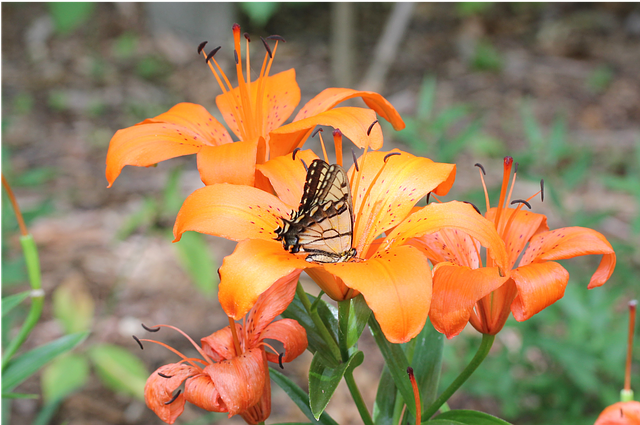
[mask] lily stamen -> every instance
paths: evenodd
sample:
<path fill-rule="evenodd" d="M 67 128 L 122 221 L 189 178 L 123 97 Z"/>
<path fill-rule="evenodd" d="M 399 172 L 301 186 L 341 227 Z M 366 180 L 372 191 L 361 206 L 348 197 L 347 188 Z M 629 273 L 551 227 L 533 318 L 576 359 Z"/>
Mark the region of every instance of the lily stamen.
<path fill-rule="evenodd" d="M 178 390 L 174 396 L 168 401 L 163 404 L 165 405 L 169 405 L 173 403 L 179 396 L 182 392 L 182 390 Z"/>
<path fill-rule="evenodd" d="M 240 355 L 243 351 L 241 349 L 236 327 L 235 321 L 230 317 L 228 317 L 230 329 L 232 334 L 234 344 L 236 352 L 236 355 Z"/>
<path fill-rule="evenodd" d="M 169 379 L 173 377 L 173 374 L 172 376 L 166 375 L 160 372 L 157 372 L 158 375 L 166 379 Z"/>
<path fill-rule="evenodd" d="M 160 324 L 155 327 L 149 332 L 157 332 L 162 327 L 172 329 L 178 332 L 182 335 L 195 347 L 198 352 L 205 360 L 211 364 L 213 364 L 213 362 L 204 352 L 193 340 L 193 339 L 180 329 L 170 325 Z M 164 346 L 168 348 L 172 351 L 179 354 L 182 358 L 187 358 L 172 348 L 158 341 L 145 339 L 141 339 L 140 341 L 144 341 L 153 342 Z M 149 330 L 148 326 L 142 325 L 146 330 Z M 157 330 L 154 329 L 157 327 Z"/>
<path fill-rule="evenodd" d="M 316 131 L 316 134 L 318 134 L 325 162 L 329 162 L 327 153 L 324 141 L 321 132 Z M 337 129 L 333 131 L 333 136 L 334 140 L 337 138 L 341 138 L 342 134 L 339 129 Z M 321 130 L 323 129 L 318 129 Z"/>

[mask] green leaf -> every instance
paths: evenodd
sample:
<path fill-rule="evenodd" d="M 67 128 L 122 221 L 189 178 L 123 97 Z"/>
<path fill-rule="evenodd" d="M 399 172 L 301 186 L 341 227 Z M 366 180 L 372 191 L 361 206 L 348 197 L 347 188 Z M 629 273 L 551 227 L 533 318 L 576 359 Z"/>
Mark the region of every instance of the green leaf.
<path fill-rule="evenodd" d="M 163 205 L 162 209 L 163 215 L 167 215 L 172 217 L 176 216 L 185 198 L 181 195 L 180 186 L 180 179 L 182 174 L 182 170 L 179 166 L 170 171 L 163 195 Z"/>
<path fill-rule="evenodd" d="M 50 402 L 63 399 L 75 391 L 84 386 L 88 379 L 89 375 L 89 363 L 85 356 L 73 353 L 68 353 L 57 358 L 44 369 L 42 374 L 41 381 L 43 396 L 46 402 Z"/>
<path fill-rule="evenodd" d="M 56 31 L 60 34 L 67 34 L 71 32 L 89 19 L 95 7 L 95 4 L 91 2 L 52 2 L 47 4 L 50 13 L 53 20 Z"/>
<path fill-rule="evenodd" d="M 407 370 L 409 364 L 403 350 L 400 345 L 391 343 L 387 340 L 374 316 L 370 315 L 369 326 L 394 381 L 409 411 L 412 415 L 416 414 L 415 400 L 411 383 L 408 377 Z"/>
<path fill-rule="evenodd" d="M 353 347 L 358 341 L 371 314 L 371 311 L 362 295 L 359 296 L 350 300 L 349 318 L 348 322 L 347 339 L 347 348 Z"/>
<path fill-rule="evenodd" d="M 483 412 L 468 410 L 452 410 L 438 415 L 434 420 L 426 422 L 430 424 L 434 423 L 438 420 L 452 421 L 454 423 L 459 423 L 467 425 L 510 425 L 509 423 L 501 419 Z"/>
<path fill-rule="evenodd" d="M 419 120 L 426 120 L 430 117 L 435 99 L 436 87 L 436 77 L 432 75 L 427 76 L 425 75 L 421 84 L 417 108 L 416 117 Z"/>
<path fill-rule="evenodd" d="M 277 2 L 241 2 L 240 7 L 249 17 L 251 23 L 261 28 L 263 27 L 276 12 L 280 4 Z"/>
<path fill-rule="evenodd" d="M 140 359 L 132 354 L 124 348 L 119 346 L 108 344 L 101 344 L 92 347 L 88 352 L 89 356 L 95 367 L 98 374 L 105 386 L 115 391 L 125 393 L 133 396 L 141 400 L 144 400 L 144 387 L 149 374 L 145 366 Z"/>
<path fill-rule="evenodd" d="M 438 387 L 442 363 L 444 340 L 444 335 L 436 331 L 428 318 L 423 329 L 415 339 L 415 345 L 413 357 L 411 362 L 419 389 L 420 389 L 422 410 L 433 403 L 436 399 L 438 394 Z"/>
<path fill-rule="evenodd" d="M 95 305 L 92 297 L 84 282 L 83 278 L 79 275 L 74 275 L 59 285 L 53 293 L 52 299 L 53 305 L 53 315 L 59 322 L 67 334 L 89 330 L 92 324 Z"/>
<path fill-rule="evenodd" d="M 331 350 L 318 331 L 316 326 L 304 307 L 297 294 L 285 312 L 281 313 L 282 317 L 296 320 L 300 325 L 304 327 L 307 333 L 308 349 L 312 354 L 319 353 L 327 367 L 337 367 L 340 363 L 339 359 L 335 359 L 331 354 Z M 331 309 L 333 308 L 320 299 L 318 306 L 321 315 L 325 318 L 324 323 L 329 323 L 329 330 L 333 332 L 334 337 L 337 341 L 337 321 Z M 310 295 L 308 295 L 311 302 L 315 302 L 316 298 Z"/>
<path fill-rule="evenodd" d="M 31 425 L 48 425 L 53 417 L 57 411 L 60 405 L 64 400 L 62 399 L 57 399 L 48 402 L 43 405 L 39 410 L 38 415 Z"/>
<path fill-rule="evenodd" d="M 396 425 L 396 421 L 394 421 L 394 415 L 397 396 L 397 388 L 389 370 L 387 366 L 385 365 L 379 381 L 378 388 L 372 414 L 373 420 L 376 425 Z"/>
<path fill-rule="evenodd" d="M 218 280 L 216 269 L 214 261 L 214 256 L 203 235 L 196 232 L 185 232 L 178 243 L 174 244 L 177 250 L 179 260 L 186 271 L 202 294 L 209 295 L 214 294 L 217 288 Z"/>
<path fill-rule="evenodd" d="M 41 397 L 37 394 L 33 394 L 13 393 L 3 393 L 1 397 L 3 398 L 1 399 L 37 399 Z"/>
<path fill-rule="evenodd" d="M 2 393 L 8 393 L 42 367 L 60 354 L 70 351 L 86 339 L 90 332 L 81 332 L 75 334 L 67 335 L 47 344 L 36 348 L 10 361 L 2 374 Z"/>
<path fill-rule="evenodd" d="M 318 419 L 325 409 L 332 397 L 339 383 L 347 370 L 352 369 L 362 364 L 365 355 L 360 351 L 356 351 L 347 362 L 341 364 L 336 368 L 329 368 L 325 366 L 322 360 L 319 360 L 319 354 L 315 355 L 311 363 L 309 371 L 309 395 L 311 410 L 313 414 L 314 418 Z"/>
<path fill-rule="evenodd" d="M 462 422 L 461 422 L 450 420 L 445 420 L 436 419 L 425 422 L 422 422 L 431 425 L 466 425 Z"/>
<path fill-rule="evenodd" d="M 287 377 L 278 371 L 270 367 L 270 377 L 291 399 L 298 407 L 305 416 L 314 424 L 318 423 L 326 425 L 338 425 L 325 411 L 317 421 L 311 411 L 308 394 Z"/>
<path fill-rule="evenodd" d="M 26 291 L 9 296 L 2 298 L 2 304 L 1 308 L 2 312 L 2 318 L 10 311 L 17 306 L 29 296 L 31 292 L 29 291 Z"/>

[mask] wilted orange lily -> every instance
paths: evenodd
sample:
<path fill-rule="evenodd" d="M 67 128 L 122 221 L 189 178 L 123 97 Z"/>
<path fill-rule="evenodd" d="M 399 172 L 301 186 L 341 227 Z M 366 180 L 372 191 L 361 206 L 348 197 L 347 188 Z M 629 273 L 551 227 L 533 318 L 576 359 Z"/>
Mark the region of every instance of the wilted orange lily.
<path fill-rule="evenodd" d="M 163 345 L 182 357 L 180 362 L 162 366 L 152 373 L 145 387 L 145 399 L 147 404 L 164 422 L 172 424 L 183 411 L 187 401 L 209 411 L 218 412 L 228 412 L 229 417 L 239 413 L 248 424 L 263 422 L 270 414 L 270 384 L 267 360 L 274 362 L 289 362 L 301 354 L 307 347 L 306 331 L 293 319 L 283 319 L 271 323 L 274 318 L 285 310 L 294 297 L 296 285 L 279 281 L 260 296 L 242 325 L 231 321 L 233 327 L 229 326 L 201 339 L 201 348 L 190 340 L 204 360 L 196 358 L 188 358 L 174 349 L 156 341 L 142 339 Z M 281 356 L 265 351 L 266 339 L 278 340 L 283 344 L 285 352 Z M 184 383 L 184 392 L 173 393 Z M 167 325 L 159 325 L 167 328 L 178 329 Z"/>
<path fill-rule="evenodd" d="M 439 163 L 396 150 L 392 152 L 371 152 L 358 159 L 358 168 L 352 167 L 348 172 L 353 200 L 354 222 L 352 247 L 358 252 L 355 257 L 346 262 L 330 263 L 307 262 L 304 255 L 288 252 L 277 239 L 275 231 L 298 205 L 301 199 L 306 173 L 301 160 L 310 163 L 316 156 L 310 151 L 299 152 L 295 159 L 291 155 L 279 157 L 259 166 L 258 170 L 268 179 L 279 197 L 251 187 L 226 184 L 211 185 L 197 190 L 185 200 L 173 230 L 177 241 L 185 231 L 196 231 L 239 241 L 235 251 L 224 259 L 220 272 L 219 300 L 227 314 L 237 319 L 248 311 L 260 294 L 279 281 L 296 281 L 304 269 L 330 297 L 336 300 L 346 300 L 362 293 L 388 339 L 396 343 L 408 341 L 423 328 L 431 299 L 431 271 L 427 259 L 415 248 L 404 244 L 408 239 L 448 227 L 458 228 L 468 232 L 486 244 L 489 233 L 494 232 L 491 224 L 467 204 L 456 202 L 430 206 L 412 214 L 413 206 L 429 192 L 445 195 L 455 178 L 455 165 Z"/>
<path fill-rule="evenodd" d="M 562 297 L 569 278 L 568 272 L 554 260 L 558 260 L 593 254 L 603 254 L 602 259 L 589 284 L 589 289 L 603 285 L 610 277 L 615 267 L 616 256 L 610 244 L 603 235 L 591 229 L 579 227 L 569 227 L 549 231 L 544 215 L 521 210 L 529 202 L 517 200 L 510 203 L 520 203 L 516 208 L 507 208 L 512 192 L 507 193 L 512 167 L 512 157 L 506 157 L 504 161 L 504 175 L 498 208 L 490 208 L 485 185 L 485 195 L 488 210 L 486 216 L 495 226 L 501 238 L 487 248 L 490 254 L 506 250 L 508 261 L 500 261 L 501 255 L 489 257 L 483 265 L 478 243 L 465 234 L 447 229 L 415 240 L 410 243 L 421 249 L 436 265 L 433 276 L 433 299 L 430 316 L 435 328 L 450 338 L 461 332 L 468 321 L 481 333 L 494 335 L 501 330 L 511 312 L 518 321 L 527 320 Z M 512 189 L 516 175 L 514 171 Z M 483 168 L 481 174 L 484 186 Z"/>
<path fill-rule="evenodd" d="M 117 132 L 111 140 L 107 157 L 106 177 L 111 187 L 125 165 L 150 166 L 167 159 L 196 153 L 201 180 L 206 184 L 229 182 L 269 189 L 266 182 L 258 180 L 261 176 L 255 169 L 256 165 L 275 157 L 289 153 L 304 143 L 316 125 L 339 127 L 348 138 L 359 147 L 369 146 L 378 150 L 382 145 L 382 132 L 377 126 L 367 138 L 368 125 L 376 119 L 376 113 L 390 122 L 396 130 L 404 129 L 404 123 L 392 105 L 378 93 L 329 87 L 304 105 L 291 124 L 281 127 L 293 112 L 300 100 L 300 90 L 296 82 L 294 68 L 271 76 L 269 74 L 279 41 L 285 41 L 279 36 L 266 37 L 276 41 L 273 50 L 263 41 L 267 50 L 258 78 L 252 82 L 250 71 L 249 38 L 246 33 L 246 72 L 243 72 L 240 25 L 235 24 L 233 28 L 235 57 L 238 85 L 233 87 L 213 56 L 219 48 L 206 55 L 203 42 L 197 51 L 206 57 L 208 64 L 223 92 L 216 99 L 216 103 L 227 125 L 239 141 L 233 142 L 231 135 L 203 106 L 191 103 L 180 103 L 167 112 Z M 339 102 L 360 96 L 371 109 L 352 107 L 334 108 Z"/>

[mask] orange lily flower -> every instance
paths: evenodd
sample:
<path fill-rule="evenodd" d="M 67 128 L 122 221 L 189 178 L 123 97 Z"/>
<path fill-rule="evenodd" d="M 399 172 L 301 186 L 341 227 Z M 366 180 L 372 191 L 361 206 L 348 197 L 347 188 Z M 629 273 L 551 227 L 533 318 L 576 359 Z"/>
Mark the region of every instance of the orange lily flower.
<path fill-rule="evenodd" d="M 618 402 L 605 408 L 596 421 L 594 425 L 640 425 L 640 402 L 636 401 L 628 401 L 624 402 Z"/>
<path fill-rule="evenodd" d="M 289 211 L 297 208 L 301 198 L 306 174 L 301 159 L 309 164 L 316 156 L 310 151 L 279 157 L 259 166 L 258 170 L 268 179 L 279 197 L 251 187 L 226 184 L 211 185 L 197 190 L 186 199 L 177 217 L 174 232 L 177 241 L 185 231 L 196 231 L 239 241 L 234 252 L 225 258 L 220 269 L 219 299 L 224 310 L 231 317 L 241 317 L 262 293 L 278 281 L 297 281 L 303 269 L 312 277 L 324 292 L 335 300 L 347 300 L 362 293 L 390 342 L 406 342 L 419 333 L 425 323 L 431 298 L 431 271 L 427 259 L 415 248 L 404 244 L 408 239 L 448 227 L 458 228 L 469 233 L 486 244 L 494 231 L 492 225 L 467 204 L 457 202 L 430 206 L 412 214 L 414 205 L 429 192 L 445 195 L 455 178 L 455 165 L 436 162 L 396 150 L 392 152 L 366 152 L 348 172 L 353 200 L 354 221 L 352 245 L 357 254 L 346 262 L 326 263 L 307 261 L 303 253 L 290 253 L 277 239 L 276 229 L 290 218 Z"/>
<path fill-rule="evenodd" d="M 306 330 L 293 319 L 283 319 L 271 323 L 274 318 L 285 310 L 294 297 L 296 285 L 285 282 L 278 282 L 260 296 L 242 325 L 231 320 L 233 327 L 229 326 L 201 339 L 201 349 L 187 336 L 204 360 L 193 358 L 188 358 L 174 349 L 156 341 L 143 339 L 163 345 L 182 357 L 182 361 L 162 366 L 152 373 L 145 386 L 145 402 L 165 423 L 172 424 L 183 411 L 186 401 L 206 410 L 216 412 L 228 412 L 229 417 L 239 413 L 248 424 L 256 424 L 264 421 L 270 415 L 270 383 L 267 362 L 290 362 L 304 352 L 307 346 Z M 278 340 L 283 344 L 285 352 L 279 356 L 265 351 L 266 339 Z M 173 394 L 184 383 L 184 391 Z M 165 327 L 183 331 L 167 325 L 159 325 Z"/>
<path fill-rule="evenodd" d="M 202 181 L 207 185 L 224 182 L 254 186 L 269 190 L 268 184 L 260 179 L 261 175 L 256 173 L 255 166 L 280 155 L 289 153 L 304 143 L 316 125 L 340 127 L 346 136 L 359 147 L 364 147 L 365 142 L 375 149 L 382 147 L 382 131 L 375 127 L 372 137 L 367 137 L 367 126 L 375 119 L 376 113 L 390 122 L 396 130 L 402 130 L 405 125 L 398 113 L 389 102 L 377 93 L 337 88 L 326 89 L 304 105 L 291 124 L 282 126 L 300 102 L 300 90 L 296 82 L 294 68 L 269 76 L 279 41 L 285 41 L 279 36 L 266 37 L 276 41 L 273 51 L 263 39 L 267 51 L 258 78 L 252 82 L 250 71 L 249 38 L 246 33 L 246 74 L 242 66 L 240 25 L 234 24 L 233 29 L 235 59 L 238 84 L 234 89 L 213 56 L 219 48 L 206 55 L 202 44 L 197 51 L 206 57 L 208 64 L 223 92 L 216 99 L 216 103 L 227 125 L 239 141 L 233 142 L 231 135 L 203 106 L 191 103 L 180 103 L 165 113 L 130 127 L 118 131 L 111 140 L 107 156 L 106 176 L 110 187 L 126 165 L 150 166 L 167 159 L 190 154 L 197 154 L 197 162 Z M 333 109 L 340 102 L 360 96 L 369 108 L 345 107 Z"/>
<path fill-rule="evenodd" d="M 461 332 L 468 321 L 481 333 L 496 334 L 501 330 L 511 312 L 518 321 L 526 320 L 563 297 L 569 277 L 568 272 L 554 260 L 558 260 L 593 254 L 603 254 L 602 259 L 589 284 L 589 289 L 603 285 L 610 277 L 615 267 L 616 255 L 609 243 L 603 235 L 591 229 L 579 227 L 569 227 L 549 231 L 545 215 L 520 210 L 523 205 L 529 202 L 519 200 L 510 203 L 519 203 L 518 208 L 506 208 L 512 194 L 507 192 L 512 166 L 512 157 L 506 157 L 504 161 L 504 175 L 498 208 L 490 208 L 482 169 L 481 174 L 487 206 L 486 218 L 493 222 L 501 238 L 487 248 L 489 253 L 507 252 L 506 262 L 497 260 L 504 257 L 500 255 L 487 259 L 484 267 L 476 241 L 467 235 L 447 229 L 415 240 L 410 243 L 419 248 L 436 264 L 433 274 L 433 299 L 430 316 L 435 328 L 450 338 Z M 516 163 L 511 190 L 515 181 L 517 169 Z"/>

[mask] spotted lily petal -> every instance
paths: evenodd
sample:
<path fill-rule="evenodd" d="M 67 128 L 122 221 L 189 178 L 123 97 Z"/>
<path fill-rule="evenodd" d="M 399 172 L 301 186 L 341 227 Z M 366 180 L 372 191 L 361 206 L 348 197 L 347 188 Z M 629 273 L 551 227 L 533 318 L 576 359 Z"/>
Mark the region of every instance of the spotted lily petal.
<path fill-rule="evenodd" d="M 367 304 L 371 308 L 389 342 L 398 343 L 407 342 L 421 331 L 427 318 L 431 300 L 431 272 L 427 259 L 415 248 L 408 246 L 400 246 L 380 253 L 364 261 L 330 264 L 324 266 L 325 270 L 343 280 L 345 284 L 363 294 Z"/>
<path fill-rule="evenodd" d="M 258 144 L 258 140 L 252 141 L 243 141 L 215 146 L 202 146 L 198 152 L 197 159 L 197 165 L 202 181 L 207 185 L 219 183 L 228 183 L 240 185 L 254 186 L 255 178 L 256 157 Z"/>
<path fill-rule="evenodd" d="M 451 263 L 445 262 L 435 266 L 433 273 L 433 294 L 430 315 L 431 322 L 438 331 L 445 334 L 449 338 L 456 336 L 463 330 L 469 320 L 476 302 L 498 288 L 510 278 L 505 276 L 501 277 L 497 267 L 475 269 L 459 266 Z"/>
<path fill-rule="evenodd" d="M 263 293 L 259 297 L 249 313 L 246 323 L 247 329 L 246 328 L 248 343 L 253 346 L 261 337 L 262 332 L 275 318 L 285 310 L 294 298 L 297 285 L 297 282 L 293 280 L 279 280 Z"/>
<path fill-rule="evenodd" d="M 162 366 L 152 373 L 145 386 L 144 393 L 147 406 L 151 409 L 158 415 L 160 419 L 169 424 L 173 424 L 175 420 L 183 411 L 186 400 L 184 394 L 181 394 L 170 403 L 166 404 L 174 398 L 173 393 L 182 383 L 185 379 L 200 374 L 199 370 L 192 366 L 180 363 L 175 363 Z M 158 375 L 161 373 L 169 378 Z"/>
<path fill-rule="evenodd" d="M 516 320 L 521 321 L 526 320 L 563 297 L 569 278 L 569 274 L 560 264 L 553 262 L 546 262 L 544 263 L 535 263 L 520 267 L 512 271 L 511 275 L 518 289 L 518 293 L 511 306 L 511 310 Z"/>
<path fill-rule="evenodd" d="M 640 425 L 640 401 L 627 401 L 625 402 L 618 402 L 611 405 L 604 409 L 597 419 L 594 425 Z"/>
<path fill-rule="evenodd" d="M 219 287 L 219 300 L 222 307 L 227 314 L 237 320 L 243 317 L 256 302 L 259 296 L 280 279 L 290 282 L 297 281 L 302 269 L 313 265 L 304 261 L 304 257 L 297 256 L 284 250 L 280 242 L 258 239 L 250 239 L 238 243 L 233 253 L 223 259 L 223 263 L 219 270 L 221 281 Z"/>
<path fill-rule="evenodd" d="M 600 233 L 591 229 L 579 227 L 568 227 L 545 232 L 537 235 L 532 238 L 528 247 L 524 254 L 520 264 L 525 265 L 536 262 L 566 259 L 586 255 L 604 255 L 596 271 L 592 276 L 588 288 L 591 289 L 603 285 L 609 278 L 613 272 L 616 262 L 616 255 L 607 239 Z"/>
<path fill-rule="evenodd" d="M 395 109 L 384 97 L 377 93 L 369 91 L 361 91 L 343 88 L 328 88 L 321 92 L 304 105 L 294 119 L 294 122 L 331 109 L 345 100 L 357 97 L 361 97 L 365 103 L 379 115 L 391 123 L 396 131 L 404 129 L 405 125 L 401 117 Z"/>
<path fill-rule="evenodd" d="M 480 267 L 480 244 L 467 234 L 456 229 L 442 229 L 440 231 L 417 238 L 412 239 L 407 243 L 419 249 L 435 264 L 442 262 L 449 262 L 474 269 Z"/>
<path fill-rule="evenodd" d="M 237 355 L 233 340 L 233 335 L 230 327 L 228 326 L 223 328 L 206 337 L 201 338 L 201 346 L 205 354 L 210 357 L 213 361 L 217 362 L 231 358 Z M 242 326 L 238 323 L 236 323 L 236 333 L 239 334 L 242 332 Z"/>
<path fill-rule="evenodd" d="M 200 105 L 188 103 L 180 103 L 172 108 L 167 112 L 154 118 L 148 119 L 134 126 L 117 131 L 110 143 L 106 161 L 106 176 L 110 187 L 119 175 L 125 165 L 150 166 L 167 159 L 185 155 L 197 153 L 202 146 L 214 146 L 231 143 L 231 139 L 225 128 Z"/>
<path fill-rule="evenodd" d="M 281 217 L 288 217 L 289 208 L 276 197 L 259 189 L 247 186 L 233 185 L 224 183 L 207 186 L 193 192 L 184 202 L 178 214 L 174 228 L 175 241 L 179 241 L 184 231 L 193 231 L 218 236 L 237 241 L 250 238 L 264 239 L 270 241 L 276 237 L 274 231 L 282 224 Z"/>
<path fill-rule="evenodd" d="M 364 108 L 348 107 L 343 107 L 330 110 L 283 126 L 274 130 L 270 134 L 269 144 L 271 158 L 292 152 L 296 148 L 302 146 L 317 125 L 328 126 L 339 129 L 345 137 L 352 141 L 357 147 L 362 148 L 368 146 L 372 149 L 376 150 L 382 147 L 383 140 L 382 131 L 379 125 L 374 125 L 368 135 L 369 126 L 377 119 L 374 110 Z"/>
<path fill-rule="evenodd" d="M 289 362 L 296 358 L 306 350 L 308 342 L 307 341 L 306 330 L 293 319 L 281 319 L 270 324 L 260 335 L 260 340 L 272 339 L 281 342 L 285 351 L 282 361 Z M 272 362 L 278 362 L 278 356 L 272 353 L 266 353 L 268 360 Z"/>
<path fill-rule="evenodd" d="M 313 160 L 318 158 L 316 154 L 310 150 L 296 152 L 295 159 L 290 155 L 279 156 L 263 164 L 258 165 L 256 169 L 266 177 L 267 177 L 279 198 L 281 200 L 288 205 L 297 208 L 302 196 L 306 173 L 303 162 L 309 165 Z"/>
<path fill-rule="evenodd" d="M 189 379 L 185 384 L 185 389 L 184 396 L 187 401 L 205 410 L 215 412 L 226 412 L 228 411 L 227 407 L 210 375 L 206 374 L 202 374 Z"/>

